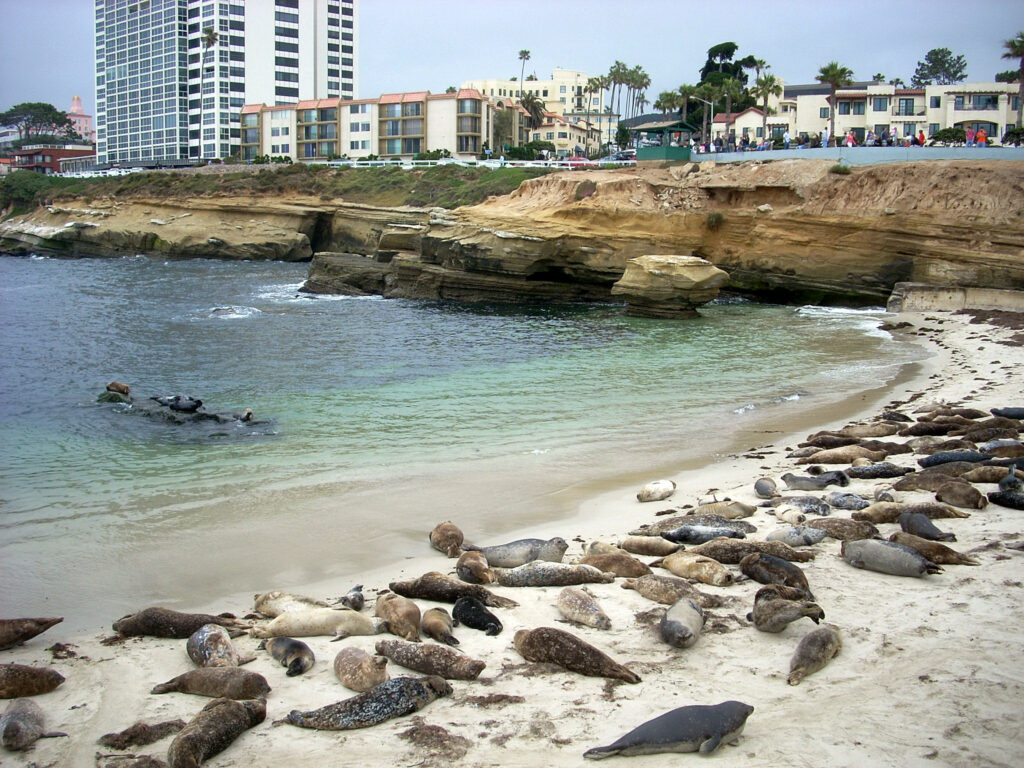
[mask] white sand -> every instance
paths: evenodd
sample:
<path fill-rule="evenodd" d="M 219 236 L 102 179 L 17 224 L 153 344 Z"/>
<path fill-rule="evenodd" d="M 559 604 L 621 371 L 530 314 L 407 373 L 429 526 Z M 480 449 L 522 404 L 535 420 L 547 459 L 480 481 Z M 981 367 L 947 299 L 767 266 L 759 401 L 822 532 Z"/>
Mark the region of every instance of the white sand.
<path fill-rule="evenodd" d="M 755 706 L 738 746 L 724 746 L 711 759 L 721 764 L 769 766 L 1020 766 L 1024 755 L 1024 553 L 1001 545 L 1022 540 L 1022 513 L 992 505 L 964 519 L 938 521 L 939 527 L 956 532 L 959 552 L 975 550 L 982 567 L 946 566 L 943 573 L 916 580 L 853 569 L 839 558 L 839 542 L 829 539 L 815 547 L 817 559 L 802 566 L 829 622 L 841 628 L 845 647 L 832 664 L 795 687 L 786 684 L 790 655 L 813 624 L 803 619 L 776 635 L 758 632 L 744 620 L 759 584 L 749 581 L 724 588 L 697 586 L 735 600 L 709 614 L 703 637 L 687 651 L 660 642 L 655 623 L 664 608 L 615 583 L 590 586 L 612 621 L 612 631 L 559 624 L 554 602 L 560 588 L 492 589 L 521 603 L 516 610 L 497 610 L 505 630 L 495 638 L 463 627 L 455 631 L 465 652 L 488 663 L 479 680 L 451 682 L 455 693 L 412 715 L 361 731 L 320 732 L 270 724 L 293 709 L 313 709 L 354 695 L 336 681 L 330 665 L 341 644 L 307 637 L 319 660 L 309 673 L 292 679 L 247 636 L 235 641 L 241 651 L 259 655 L 247 668 L 262 673 L 271 684 L 267 719 L 207 763 L 216 766 L 348 765 L 578 766 L 586 748 L 609 743 L 644 721 L 675 707 L 737 699 Z M 0 753 L 0 765 L 104 766 L 114 752 L 97 746 L 96 739 L 142 720 L 149 723 L 191 717 L 210 700 L 185 694 L 150 695 L 149 688 L 191 668 L 184 641 L 134 637 L 121 645 L 101 646 L 105 631 L 63 636 L 59 626 L 3 655 L 3 661 L 54 667 L 68 679 L 55 691 L 35 698 L 48 716 L 47 728 L 67 731 L 71 738 L 42 740 L 26 755 Z M 981 408 L 1024 404 L 1022 347 L 999 344 L 1015 332 L 969 322 L 962 315 L 901 315 L 924 332 L 938 353 L 913 381 L 888 391 L 883 405 L 922 394 L 904 413 L 927 403 L 962 403 Z M 540 525 L 507 538 L 562 536 L 571 541 L 567 560 L 579 555 L 584 540 L 613 541 L 665 509 L 698 502 L 712 487 L 721 496 L 756 503 L 751 484 L 762 474 L 777 479 L 796 465 L 784 455 L 812 429 L 802 431 L 672 478 L 680 487 L 669 501 L 640 505 L 631 486 L 583 503 L 575 517 Z M 565 628 L 633 668 L 644 680 L 636 686 L 526 663 L 511 646 L 515 630 L 540 626 Z M 369 602 L 390 581 L 436 570 L 451 572 L 455 563 L 429 548 L 424 530 L 422 548 L 406 560 L 362 575 Z M 251 595 L 237 595 L 191 609 L 244 615 L 252 609 Z M 281 588 L 322 598 L 344 595 L 353 581 Z M 46 648 L 59 641 L 72 643 L 77 658 L 53 660 Z M 760 538 L 779 524 L 761 509 L 751 518 Z M 164 759 L 170 739 L 130 750 Z M 665 765 L 665 756 L 628 758 L 635 767 Z M 877 481 L 855 480 L 847 490 L 868 494 Z M 342 641 L 372 651 L 377 636 Z M 931 500 L 931 493 L 904 493 L 905 500 Z M 901 454 L 891 461 L 908 466 L 918 458 Z M 877 403 L 861 415 L 866 421 L 883 410 Z M 410 674 L 391 663 L 391 675 Z M 523 701 L 493 701 L 503 696 L 522 697 Z M 882 525 L 883 537 L 899 527 Z M 454 521 L 470 531 L 471 521 Z M 693 756 L 667 759 L 700 761 Z"/>

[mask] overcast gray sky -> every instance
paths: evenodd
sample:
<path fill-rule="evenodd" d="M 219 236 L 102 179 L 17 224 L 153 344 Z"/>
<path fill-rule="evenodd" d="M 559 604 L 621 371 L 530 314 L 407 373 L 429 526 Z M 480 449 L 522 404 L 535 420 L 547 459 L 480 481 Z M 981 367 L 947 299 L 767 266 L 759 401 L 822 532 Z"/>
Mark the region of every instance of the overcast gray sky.
<path fill-rule="evenodd" d="M 1001 59 L 1002 42 L 1024 29 L 1024 2 L 1013 0 L 769 0 L 748 2 L 725 0 L 360 0 L 360 40 L 359 97 L 373 97 L 386 92 L 425 90 L 442 93 L 446 87 L 474 78 L 519 76 L 518 50 L 531 50 L 526 72 L 547 79 L 554 67 L 585 70 L 589 75 L 604 74 L 615 60 L 643 67 L 653 80 L 647 98 L 654 102 L 659 92 L 697 81 L 709 47 L 728 40 L 739 44 L 738 57 L 752 54 L 767 61 L 775 74 L 789 83 L 811 83 L 820 66 L 834 59 L 853 70 L 856 79 L 869 79 L 877 72 L 909 81 L 919 60 L 932 48 L 946 47 L 967 57 L 969 81 L 991 81 L 996 72 L 1015 68 L 1015 62 Z M 66 110 L 73 95 L 81 95 L 88 114 L 94 111 L 93 0 L 0 0 L 3 40 L 0 44 L 0 110 L 24 101 L 44 101 Z"/>

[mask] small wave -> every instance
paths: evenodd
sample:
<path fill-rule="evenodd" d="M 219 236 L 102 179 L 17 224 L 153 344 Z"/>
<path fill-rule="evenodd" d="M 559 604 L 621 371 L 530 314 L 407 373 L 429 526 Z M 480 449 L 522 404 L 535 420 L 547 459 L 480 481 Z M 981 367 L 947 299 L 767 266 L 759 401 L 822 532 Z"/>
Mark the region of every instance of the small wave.
<path fill-rule="evenodd" d="M 550 449 L 534 449 L 529 451 L 523 452 L 527 455 L 543 455 L 549 453 Z"/>
<path fill-rule="evenodd" d="M 52 257 L 36 254 L 32 253 L 29 257 L 29 260 L 33 261 L 50 260 Z"/>
<path fill-rule="evenodd" d="M 256 299 L 273 303 L 290 304 L 317 301 L 357 300 L 382 300 L 382 296 L 355 296 L 335 294 L 321 294 L 300 292 L 304 282 L 266 286 L 253 294 Z"/>
<path fill-rule="evenodd" d="M 741 414 L 749 412 L 755 410 L 757 406 L 753 403 L 749 403 L 745 405 L 733 410 L 733 414 Z"/>
<path fill-rule="evenodd" d="M 771 403 L 777 403 L 798 401 L 799 400 L 810 395 L 810 393 L 806 391 L 800 391 L 790 394 L 777 396 L 771 399 Z"/>
<path fill-rule="evenodd" d="M 836 317 L 857 316 L 870 316 L 886 313 L 885 307 L 870 307 L 862 308 L 840 307 L 835 307 L 811 305 L 806 305 L 797 308 L 797 313 L 808 317 L 821 316 L 825 317 L 830 316 Z"/>
<path fill-rule="evenodd" d="M 257 315 L 262 314 L 262 311 L 254 307 L 242 306 L 228 306 L 215 307 L 208 310 L 205 316 L 208 319 L 215 319 L 228 320 L 248 318 Z"/>

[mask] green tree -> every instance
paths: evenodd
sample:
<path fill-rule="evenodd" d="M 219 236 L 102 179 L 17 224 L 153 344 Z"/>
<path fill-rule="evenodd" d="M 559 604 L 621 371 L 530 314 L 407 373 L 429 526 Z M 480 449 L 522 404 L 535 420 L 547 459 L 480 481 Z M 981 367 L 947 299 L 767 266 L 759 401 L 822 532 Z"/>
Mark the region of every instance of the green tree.
<path fill-rule="evenodd" d="M 653 107 L 662 112 L 663 115 L 670 111 L 675 111 L 679 109 L 680 97 L 678 93 L 674 91 L 662 91 L 654 102 Z"/>
<path fill-rule="evenodd" d="M 513 108 L 508 108 L 495 110 L 494 117 L 494 135 L 496 144 L 500 147 L 512 146 L 516 143 L 513 134 Z"/>
<path fill-rule="evenodd" d="M 876 83 L 881 83 L 886 81 L 886 76 L 880 73 L 876 73 L 871 79 Z"/>
<path fill-rule="evenodd" d="M 521 62 L 521 73 L 519 82 L 522 83 L 525 70 L 525 65 L 526 61 L 530 60 L 530 51 L 525 49 L 519 51 L 518 58 Z M 523 96 L 523 90 L 521 84 L 519 95 L 521 99 Z"/>
<path fill-rule="evenodd" d="M 853 72 L 847 67 L 840 65 L 838 61 L 832 61 L 821 67 L 816 79 L 820 82 L 830 87 L 829 103 L 830 121 L 830 135 L 834 140 L 835 128 L 835 96 L 838 89 L 852 84 Z"/>
<path fill-rule="evenodd" d="M 1004 41 L 1003 46 L 1005 50 L 1001 58 L 1010 59 L 1017 59 L 1019 63 L 1018 76 L 1019 87 L 1018 92 L 1017 129 L 1024 127 L 1022 123 L 1022 112 L 1024 112 L 1024 31 L 1020 31 L 1014 38 Z"/>
<path fill-rule="evenodd" d="M 723 42 L 708 49 L 708 58 L 700 73 L 702 82 L 707 81 L 710 73 L 716 71 L 721 75 L 735 75 L 735 66 L 732 61 L 738 48 L 737 44 L 733 42 Z M 729 64 L 729 71 L 726 73 L 726 64 Z"/>
<path fill-rule="evenodd" d="M 586 122 L 587 130 L 586 147 L 587 153 L 589 156 L 590 124 L 592 98 L 593 94 L 600 93 L 603 89 L 603 77 L 589 77 L 583 90 L 586 96 L 587 111 L 586 109 Z"/>
<path fill-rule="evenodd" d="M 762 102 L 762 135 L 767 138 L 767 120 L 771 109 L 768 105 L 769 98 L 773 96 L 777 97 L 782 95 L 783 91 L 782 84 L 775 75 L 767 73 L 757 79 L 755 86 L 750 92 Z"/>
<path fill-rule="evenodd" d="M 742 85 L 739 81 L 732 78 L 727 78 L 721 82 L 722 95 L 725 99 L 726 103 L 726 121 L 725 134 L 727 138 L 730 135 L 733 115 L 732 110 L 734 101 L 738 101 L 742 94 Z"/>
<path fill-rule="evenodd" d="M 203 157 L 203 130 L 204 122 L 205 80 L 207 68 L 214 69 L 215 63 L 210 52 L 218 42 L 218 32 L 211 27 L 203 28 L 203 35 L 202 42 L 203 48 L 201 70 L 200 107 L 200 131 L 199 156 Z M 220 129 L 215 128 L 215 137 Z M 216 102 L 216 95 L 213 100 Z"/>
<path fill-rule="evenodd" d="M 62 136 L 66 138 L 77 136 L 73 130 L 72 124 L 66 113 L 57 109 L 51 104 L 40 102 L 29 102 L 15 105 L 10 109 L 0 114 L 0 125 L 16 129 L 22 141 L 43 135 Z"/>
<path fill-rule="evenodd" d="M 620 122 L 617 127 L 615 140 L 617 145 L 621 148 L 628 146 L 631 138 L 630 132 L 626 125 Z"/>
<path fill-rule="evenodd" d="M 543 101 L 533 93 L 525 93 L 520 100 L 520 104 L 527 112 L 529 116 L 529 120 L 533 129 L 540 127 L 544 123 L 545 117 L 545 105 Z"/>
<path fill-rule="evenodd" d="M 995 82 L 1010 83 L 1018 82 L 1020 75 L 1017 70 L 1007 70 L 996 74 L 994 78 Z"/>
<path fill-rule="evenodd" d="M 688 118 L 689 101 L 696 95 L 697 87 L 689 84 L 683 84 L 678 87 L 677 91 L 680 97 L 680 116 L 682 121 L 687 122 Z"/>
<path fill-rule="evenodd" d="M 705 127 L 702 134 L 706 143 L 710 144 L 713 139 L 713 105 L 719 101 L 722 97 L 722 86 L 707 82 L 698 87 L 695 97 L 711 104 L 710 108 L 707 103 L 703 105 L 702 120 Z"/>
<path fill-rule="evenodd" d="M 954 55 L 949 48 L 937 48 L 928 51 L 923 61 L 919 61 L 911 81 L 911 85 L 916 88 L 924 87 L 930 85 L 948 85 L 960 82 L 966 79 L 967 62 L 963 55 Z"/>

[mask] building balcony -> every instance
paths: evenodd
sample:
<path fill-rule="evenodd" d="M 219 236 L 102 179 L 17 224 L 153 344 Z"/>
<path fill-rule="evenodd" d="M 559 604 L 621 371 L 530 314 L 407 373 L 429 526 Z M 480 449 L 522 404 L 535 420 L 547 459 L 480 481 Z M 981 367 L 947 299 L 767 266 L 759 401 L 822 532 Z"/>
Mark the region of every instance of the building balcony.
<path fill-rule="evenodd" d="M 925 116 L 927 110 L 923 107 L 916 107 L 912 108 L 900 107 L 892 107 L 891 112 L 892 116 L 909 117 L 920 117 Z"/>
<path fill-rule="evenodd" d="M 954 106 L 954 111 L 958 112 L 967 111 L 974 111 L 978 112 L 989 111 L 996 111 L 1000 108 L 998 104 L 993 104 L 971 105 L 963 104 L 965 105 L 958 105 Z"/>

